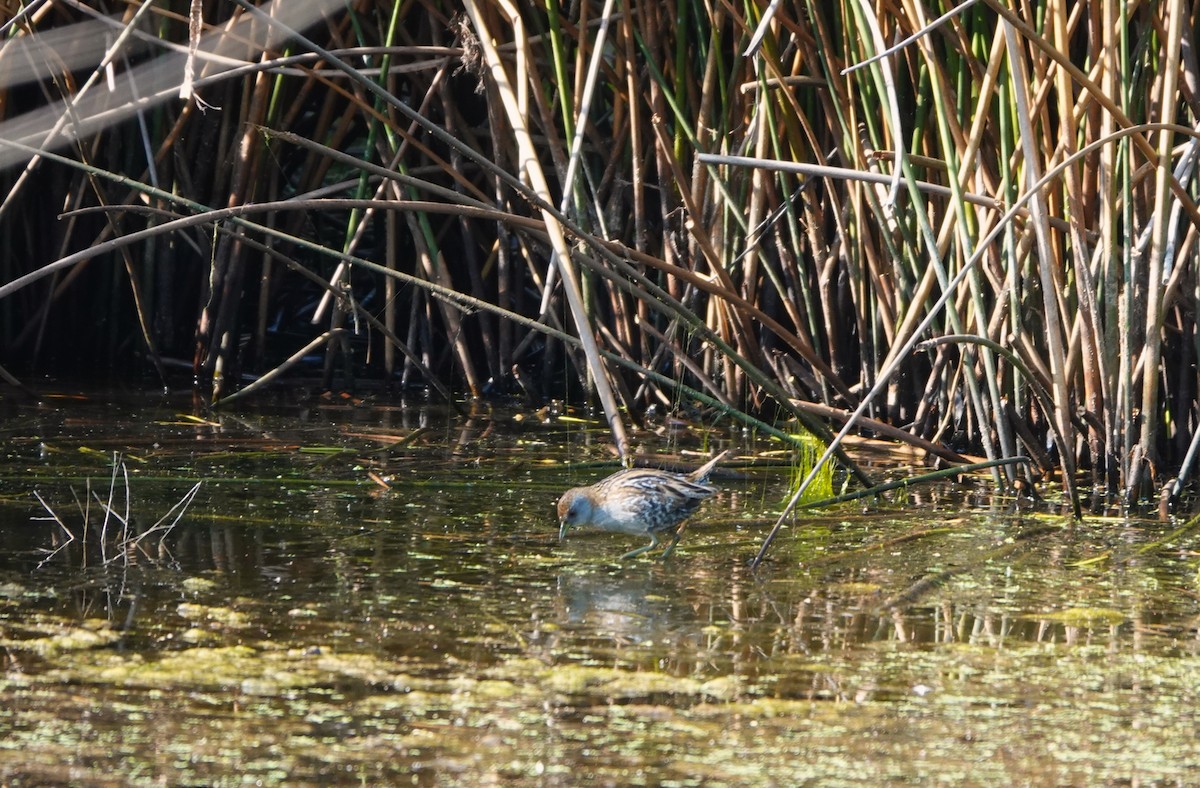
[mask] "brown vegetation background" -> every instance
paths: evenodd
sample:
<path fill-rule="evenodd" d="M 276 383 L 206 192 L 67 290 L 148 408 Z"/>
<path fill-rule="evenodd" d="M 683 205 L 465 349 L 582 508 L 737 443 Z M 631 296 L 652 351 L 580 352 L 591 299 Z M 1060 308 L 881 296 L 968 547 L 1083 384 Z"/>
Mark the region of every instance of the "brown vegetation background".
<path fill-rule="evenodd" d="M 826 438 L 845 424 L 940 452 L 1032 457 L 1034 475 L 1057 473 L 1073 498 L 1083 488 L 1133 501 L 1189 475 L 1197 415 L 1195 132 L 1197 111 L 1196 8 L 1187 2 L 922 5 L 910 2 L 744 4 L 434 2 L 33 4 L 7 11 L 0 61 L 0 267 L 0 348 L 10 371 L 188 371 L 216 402 L 274 369 L 281 380 L 320 371 L 329 386 L 370 378 L 440 393 L 597 402 L 610 418 L 616 442 L 649 406 L 722 415 L 787 438 L 793 419 Z"/>

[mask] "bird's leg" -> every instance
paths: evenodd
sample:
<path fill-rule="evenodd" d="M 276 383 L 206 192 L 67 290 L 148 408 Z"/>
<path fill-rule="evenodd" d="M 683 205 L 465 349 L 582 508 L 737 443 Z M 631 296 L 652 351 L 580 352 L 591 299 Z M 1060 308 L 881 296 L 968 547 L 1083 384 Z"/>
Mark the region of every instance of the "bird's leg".
<path fill-rule="evenodd" d="M 659 540 L 657 534 L 653 532 L 648 532 L 652 542 L 648 545 L 631 551 L 623 555 L 620 559 L 622 561 L 628 560 L 656 548 L 659 544 Z"/>
<path fill-rule="evenodd" d="M 673 537 L 670 543 L 663 552 L 659 559 L 661 561 L 665 561 L 671 553 L 680 539 L 685 528 L 681 525 L 675 532 Z"/>

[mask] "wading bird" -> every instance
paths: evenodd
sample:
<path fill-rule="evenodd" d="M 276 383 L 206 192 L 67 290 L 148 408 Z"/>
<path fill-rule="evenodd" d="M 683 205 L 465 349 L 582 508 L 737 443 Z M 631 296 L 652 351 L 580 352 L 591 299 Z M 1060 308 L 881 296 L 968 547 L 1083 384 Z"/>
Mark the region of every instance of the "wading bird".
<path fill-rule="evenodd" d="M 560 541 L 574 527 L 589 526 L 610 532 L 648 536 L 651 541 L 649 545 L 628 552 L 620 558 L 626 560 L 656 548 L 662 535 L 670 532 L 674 536 L 661 557 L 666 558 L 674 548 L 683 530 L 682 523 L 697 510 L 701 502 L 714 494 L 717 489 L 708 484 L 708 476 L 715 466 L 731 452 L 727 449 L 690 474 L 680 474 L 661 470 L 638 468 L 622 470 L 590 486 L 570 489 L 558 500 L 557 511 L 560 523 Z"/>

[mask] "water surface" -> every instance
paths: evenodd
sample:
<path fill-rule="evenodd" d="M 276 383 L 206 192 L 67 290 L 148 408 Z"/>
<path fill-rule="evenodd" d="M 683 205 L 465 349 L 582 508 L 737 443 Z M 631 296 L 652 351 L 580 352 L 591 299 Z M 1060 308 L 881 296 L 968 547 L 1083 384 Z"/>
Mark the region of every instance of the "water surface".
<path fill-rule="evenodd" d="M 578 532 L 559 544 L 552 506 L 562 490 L 611 473 L 602 427 L 577 413 L 566 419 L 485 407 L 466 417 L 418 403 L 321 399 L 198 416 L 187 398 L 91 394 L 2 401 L 0 605 L 0 780 L 14 784 L 278 783 L 829 784 L 891 781 L 985 783 L 1191 782 L 1200 767 L 1200 626 L 1197 537 L 1184 523 L 1094 517 L 1073 525 L 1051 504 L 1019 511 L 982 479 L 811 513 L 782 533 L 768 562 L 753 574 L 746 567 L 781 506 L 790 477 L 776 443 L 693 429 L 638 436 L 646 451 L 697 465 L 709 451 L 732 446 L 738 454 L 670 561 L 615 561 L 637 542 L 621 535 Z M 121 526 L 114 516 L 105 529 L 102 501 L 132 515 L 131 534 L 151 528 L 198 481 L 203 482 L 188 511 L 162 539 L 157 531 L 120 551 Z M 110 486 L 115 451 L 129 471 Z M 35 490 L 63 522 L 48 521 Z M 876 463 L 879 475 L 903 470 Z"/>

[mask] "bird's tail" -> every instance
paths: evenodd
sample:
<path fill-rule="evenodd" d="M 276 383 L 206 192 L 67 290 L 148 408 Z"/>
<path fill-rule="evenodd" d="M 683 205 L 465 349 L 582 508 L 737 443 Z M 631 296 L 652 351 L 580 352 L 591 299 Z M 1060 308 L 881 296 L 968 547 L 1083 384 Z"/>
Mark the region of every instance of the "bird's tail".
<path fill-rule="evenodd" d="M 727 449 L 711 459 L 702 466 L 688 475 L 688 479 L 695 483 L 702 484 L 706 483 L 709 475 L 719 462 L 732 453 L 732 449 Z"/>

